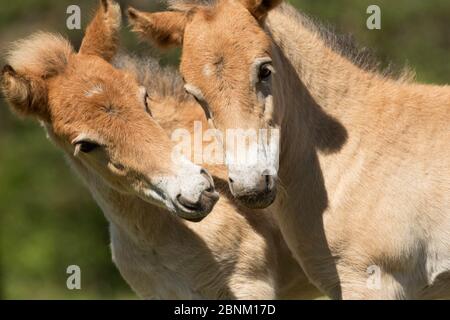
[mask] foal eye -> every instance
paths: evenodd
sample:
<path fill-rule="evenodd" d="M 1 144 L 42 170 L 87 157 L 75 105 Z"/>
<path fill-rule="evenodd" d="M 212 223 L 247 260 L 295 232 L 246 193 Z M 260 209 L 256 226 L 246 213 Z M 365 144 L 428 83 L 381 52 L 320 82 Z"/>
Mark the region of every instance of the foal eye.
<path fill-rule="evenodd" d="M 152 113 L 149 107 L 148 100 L 149 102 L 150 98 L 147 92 L 146 91 L 144 98 L 144 103 L 146 112 L 150 114 L 149 115 L 153 117 Z"/>
<path fill-rule="evenodd" d="M 267 81 L 270 77 L 272 74 L 272 72 L 271 67 L 269 63 L 268 63 L 261 65 L 259 72 L 258 78 L 259 76 L 259 81 Z"/>
<path fill-rule="evenodd" d="M 98 144 L 91 142 L 86 141 L 82 141 L 78 143 L 79 147 L 79 150 L 84 153 L 89 153 L 98 148 L 99 146 Z"/>
<path fill-rule="evenodd" d="M 191 96 L 193 96 L 196 102 L 200 104 L 201 104 L 201 100 L 195 95 L 191 94 Z"/>
<path fill-rule="evenodd" d="M 194 97 L 194 98 L 197 102 L 197 103 L 201 104 L 206 101 L 201 91 L 197 88 L 189 84 L 186 84 L 184 87 L 186 93 Z"/>

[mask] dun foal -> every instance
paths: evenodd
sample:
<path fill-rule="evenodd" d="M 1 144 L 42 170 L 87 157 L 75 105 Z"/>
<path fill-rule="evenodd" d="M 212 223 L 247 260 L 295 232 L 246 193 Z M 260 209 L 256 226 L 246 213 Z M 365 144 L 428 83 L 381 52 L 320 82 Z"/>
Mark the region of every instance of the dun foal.
<path fill-rule="evenodd" d="M 314 297 L 319 293 L 312 287 L 291 255 L 268 212 L 257 213 L 238 208 L 228 197 L 222 197 L 212 212 L 200 224 L 181 219 L 175 215 L 191 219 L 202 217 L 211 209 L 215 201 L 212 182 L 207 172 L 186 161 L 173 165 L 169 155 L 172 144 L 166 133 L 180 127 L 192 127 L 192 121 L 204 118 L 202 109 L 182 91 L 181 81 L 174 74 L 160 70 L 156 63 L 144 64 L 125 57 L 117 59 L 116 63 L 122 70 L 113 67 L 109 62 L 116 52 L 120 22 L 120 7 L 111 1 L 102 1 L 102 5 L 88 28 L 79 53 L 74 53 L 69 43 L 59 36 L 41 33 L 18 42 L 10 53 L 9 66 L 4 69 L 2 79 L 3 92 L 15 112 L 38 119 L 43 125 L 52 141 L 65 153 L 72 168 L 82 177 L 110 224 L 113 259 L 125 279 L 141 298 L 180 299 L 216 299 L 220 298 L 255 299 Z M 195 198 L 197 192 L 207 193 L 212 200 L 185 208 L 183 204 L 173 204 L 171 194 L 181 191 L 181 197 Z M 144 85 L 152 94 L 151 100 L 138 84 Z M 224 176 L 222 168 L 212 168 L 216 174 Z M 156 123 L 155 118 L 160 120 L 165 130 Z"/>
<path fill-rule="evenodd" d="M 417 84 L 402 79 L 394 80 L 358 66 L 321 35 L 320 29 L 287 4 L 277 8 L 281 0 L 218 0 L 214 1 L 172 0 L 174 12 L 144 13 L 130 8 L 129 15 L 135 30 L 162 47 L 183 46 L 180 69 L 189 90 L 201 103 L 214 126 L 223 131 L 232 128 L 279 128 L 281 132 L 281 147 L 278 177 L 286 192 L 279 195 L 272 207 L 289 247 L 313 283 L 333 298 L 441 298 L 450 296 L 450 88 Z M 229 167 L 230 187 L 238 199 L 244 199 L 245 192 L 264 194 L 261 190 L 262 168 L 250 167 L 239 176 Z M 249 207 L 256 204 L 244 201 Z M 271 203 L 260 199 L 260 203 Z"/>

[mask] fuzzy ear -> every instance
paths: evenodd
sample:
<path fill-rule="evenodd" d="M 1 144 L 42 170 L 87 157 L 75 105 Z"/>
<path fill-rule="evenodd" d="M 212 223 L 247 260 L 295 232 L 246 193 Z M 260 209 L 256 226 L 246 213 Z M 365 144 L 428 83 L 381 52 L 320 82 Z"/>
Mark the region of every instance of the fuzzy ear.
<path fill-rule="evenodd" d="M 1 85 L 2 92 L 14 111 L 15 111 L 21 115 L 37 117 L 41 120 L 48 121 L 49 117 L 49 114 L 47 106 L 47 88 L 44 80 L 38 77 L 28 76 L 22 75 L 16 72 L 10 65 L 6 65 L 2 70 Z"/>
<path fill-rule="evenodd" d="M 121 10 L 119 4 L 112 0 L 101 0 L 100 6 L 97 11 L 95 16 L 88 26 L 80 48 L 79 53 L 99 56 L 107 61 L 111 61 L 118 49 L 119 43 L 119 33 L 121 25 Z"/>
<path fill-rule="evenodd" d="M 257 20 L 262 20 L 267 16 L 268 12 L 276 7 L 281 4 L 282 0 L 239 0 L 252 14 Z"/>
<path fill-rule="evenodd" d="M 165 48 L 173 46 L 181 46 L 183 41 L 184 32 L 187 21 L 187 14 L 182 12 L 172 11 L 153 13 L 148 13 L 142 12 L 130 7 L 127 11 L 130 23 L 132 27 L 132 31 L 137 33 L 144 38 L 149 39 L 161 48 Z"/>

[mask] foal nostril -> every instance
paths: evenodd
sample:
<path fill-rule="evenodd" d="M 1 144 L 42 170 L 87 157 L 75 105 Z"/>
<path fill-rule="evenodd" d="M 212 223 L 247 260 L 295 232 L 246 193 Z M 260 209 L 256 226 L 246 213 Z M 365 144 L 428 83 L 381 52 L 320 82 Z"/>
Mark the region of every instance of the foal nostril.
<path fill-rule="evenodd" d="M 234 182 L 235 181 L 231 178 L 229 178 L 229 181 L 232 185 Z"/>
<path fill-rule="evenodd" d="M 213 193 L 215 190 L 214 182 L 212 178 L 208 172 L 204 169 L 203 168 L 200 170 L 200 174 L 209 182 L 209 186 L 205 191 L 209 193 Z"/>
<path fill-rule="evenodd" d="M 180 205 L 189 210 L 194 211 L 201 211 L 209 213 L 217 202 L 219 198 L 219 194 L 213 189 L 211 192 L 206 190 L 202 192 L 198 200 L 194 202 L 186 198 L 180 194 L 177 195 L 176 199 Z"/>
<path fill-rule="evenodd" d="M 269 191 L 273 189 L 275 181 L 274 177 L 271 175 L 267 174 L 263 174 L 265 181 L 265 191 Z"/>
<path fill-rule="evenodd" d="M 216 193 L 215 189 L 212 187 L 209 188 L 202 192 L 202 196 L 210 197 L 214 197 Z"/>
<path fill-rule="evenodd" d="M 215 187 L 213 183 L 214 182 L 210 182 L 209 187 L 206 189 L 205 189 L 204 193 L 214 193 L 215 191 Z"/>
<path fill-rule="evenodd" d="M 176 198 L 179 203 L 184 207 L 190 210 L 195 210 L 193 211 L 200 210 L 201 208 L 201 201 L 193 202 L 187 199 L 180 194 L 178 194 Z"/>
<path fill-rule="evenodd" d="M 219 194 L 213 188 L 212 191 L 205 190 L 201 195 L 200 200 L 203 204 L 207 206 L 211 206 L 211 207 L 217 202 L 219 198 Z"/>

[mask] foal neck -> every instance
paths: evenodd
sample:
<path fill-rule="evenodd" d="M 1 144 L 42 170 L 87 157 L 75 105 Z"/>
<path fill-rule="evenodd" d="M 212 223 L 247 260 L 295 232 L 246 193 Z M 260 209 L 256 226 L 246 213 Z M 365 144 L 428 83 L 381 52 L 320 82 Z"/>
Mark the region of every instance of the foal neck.
<path fill-rule="evenodd" d="M 319 29 L 306 17 L 302 15 L 291 6 L 285 4 L 270 12 L 267 19 L 266 27 L 275 44 L 283 53 L 315 103 L 330 115 L 339 119 L 359 110 L 364 107 L 364 97 L 374 86 L 386 80 L 383 76 L 378 73 L 364 70 L 338 52 L 324 40 Z"/>
<path fill-rule="evenodd" d="M 126 235 L 134 244 L 140 247 L 146 247 L 150 249 L 157 246 L 160 241 L 164 242 L 171 225 L 176 224 L 172 222 L 175 218 L 163 209 L 155 205 L 145 202 L 136 196 L 122 193 L 116 190 L 112 187 L 96 174 L 92 172 L 83 165 L 80 160 L 70 154 L 67 154 L 68 161 L 72 169 L 80 176 L 104 214 L 109 223 L 113 224 L 116 229 L 120 229 L 122 235 Z"/>
<path fill-rule="evenodd" d="M 272 56 L 276 72 L 273 82 L 275 112 L 274 116 L 281 125 L 280 178 L 284 184 L 289 184 L 289 180 L 294 180 L 306 172 L 292 172 L 304 170 L 300 164 L 311 163 L 318 154 L 335 154 L 348 142 L 348 138 L 363 135 L 370 120 L 377 116 L 371 109 L 370 104 L 381 92 L 385 92 L 394 82 L 377 73 L 364 70 L 330 47 L 311 23 L 291 6 L 284 4 L 269 13 L 265 26 L 273 41 Z"/>

